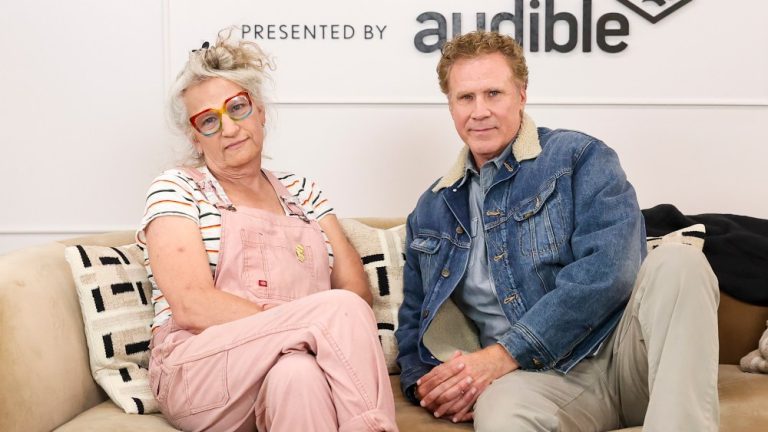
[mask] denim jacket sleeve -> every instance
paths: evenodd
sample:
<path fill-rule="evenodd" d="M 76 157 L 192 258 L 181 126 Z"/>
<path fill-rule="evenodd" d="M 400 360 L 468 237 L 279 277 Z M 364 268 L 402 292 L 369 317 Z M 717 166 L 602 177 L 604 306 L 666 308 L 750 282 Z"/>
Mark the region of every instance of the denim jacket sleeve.
<path fill-rule="evenodd" d="M 574 228 L 570 241 L 574 260 L 561 268 L 555 280 L 555 287 L 536 302 L 499 341 L 524 369 L 548 369 L 556 366 L 557 362 L 569 356 L 577 345 L 624 307 L 630 295 L 644 252 L 644 231 L 642 217 L 633 187 L 628 182 L 614 151 L 598 140 L 591 140 L 574 158 L 571 183 L 573 199 Z"/>
<path fill-rule="evenodd" d="M 418 256 L 409 246 L 413 240 L 413 231 L 416 224 L 415 210 L 408 218 L 406 229 L 406 240 L 405 244 L 406 256 L 404 271 L 404 291 L 403 302 L 399 310 L 398 319 L 399 324 L 396 333 L 399 351 L 397 360 L 401 370 L 400 383 L 404 396 L 414 404 L 418 404 L 413 391 L 416 381 L 432 369 L 432 366 L 421 361 L 418 353 L 420 317 L 424 298 L 424 293 Z"/>

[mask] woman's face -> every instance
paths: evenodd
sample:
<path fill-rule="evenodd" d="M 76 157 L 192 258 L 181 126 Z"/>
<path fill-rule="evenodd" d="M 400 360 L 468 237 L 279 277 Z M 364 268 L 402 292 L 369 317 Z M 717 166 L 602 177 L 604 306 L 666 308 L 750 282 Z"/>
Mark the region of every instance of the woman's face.
<path fill-rule="evenodd" d="M 263 146 L 265 115 L 263 106 L 254 105 L 251 113 L 246 117 L 236 121 L 227 114 L 227 110 L 233 111 L 230 103 L 225 106 L 225 102 L 245 90 L 238 85 L 222 78 L 213 78 L 188 88 L 185 92 L 183 98 L 187 111 L 191 117 L 208 109 L 217 110 L 224 108 L 224 113 L 220 115 L 221 119 L 221 129 L 207 136 L 193 128 L 192 141 L 197 151 L 202 153 L 207 166 L 214 171 L 228 171 L 249 165 L 255 161 L 260 161 Z M 215 117 L 209 120 L 215 121 Z"/>

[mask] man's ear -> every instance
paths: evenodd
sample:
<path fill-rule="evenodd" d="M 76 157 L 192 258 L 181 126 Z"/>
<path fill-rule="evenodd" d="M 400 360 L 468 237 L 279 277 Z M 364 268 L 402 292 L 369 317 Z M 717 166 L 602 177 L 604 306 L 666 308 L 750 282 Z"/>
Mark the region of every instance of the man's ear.
<path fill-rule="evenodd" d="M 524 84 L 519 87 L 519 91 L 522 105 L 524 106 L 527 102 L 527 88 Z"/>

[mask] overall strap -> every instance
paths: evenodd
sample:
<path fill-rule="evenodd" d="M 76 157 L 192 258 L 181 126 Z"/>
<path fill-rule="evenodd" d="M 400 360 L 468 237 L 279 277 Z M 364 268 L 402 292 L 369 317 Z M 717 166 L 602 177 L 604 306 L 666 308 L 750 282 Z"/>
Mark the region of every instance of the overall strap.
<path fill-rule="evenodd" d="M 181 170 L 195 181 L 198 185 L 204 182 L 205 178 L 204 174 L 200 170 L 195 167 L 183 166 L 185 167 L 181 167 Z"/>
<path fill-rule="evenodd" d="M 182 167 L 182 171 L 194 180 L 197 186 L 205 196 L 207 200 L 211 202 L 214 206 L 220 209 L 224 209 L 234 211 L 234 207 L 224 193 L 220 194 L 214 182 L 207 178 L 197 167 Z"/>
<path fill-rule="evenodd" d="M 297 216 L 303 221 L 309 223 L 310 221 L 308 217 L 299 203 L 298 198 L 290 193 L 283 183 L 278 179 L 269 171 L 263 168 L 262 171 L 274 189 L 289 212 L 289 216 Z"/>

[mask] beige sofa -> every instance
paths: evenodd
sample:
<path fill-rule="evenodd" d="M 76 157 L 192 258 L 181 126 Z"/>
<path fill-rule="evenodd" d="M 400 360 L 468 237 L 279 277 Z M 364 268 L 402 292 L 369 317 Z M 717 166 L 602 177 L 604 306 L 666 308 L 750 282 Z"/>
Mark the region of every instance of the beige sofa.
<path fill-rule="evenodd" d="M 85 244 L 114 246 L 133 242 L 132 233 L 119 232 L 74 239 L 20 250 L 0 257 L 0 432 L 71 431 L 132 431 L 174 431 L 160 415 L 128 415 L 110 402 L 91 377 L 82 320 L 72 277 L 63 254 L 66 245 Z M 720 307 L 720 365 L 721 430 L 725 432 L 768 430 L 768 376 L 741 373 L 736 365 L 741 356 L 754 348 L 768 318 L 768 308 L 751 306 L 723 294 Z M 413 406 L 401 397 L 397 376 L 391 378 L 396 399 L 397 419 L 401 432 L 472 430 L 471 424 L 456 425 L 442 420 L 436 420 L 421 408 Z M 364 219 L 370 225 L 387 226 L 402 223 L 402 219 Z M 691 338 L 697 338 L 696 330 L 691 328 Z"/>

